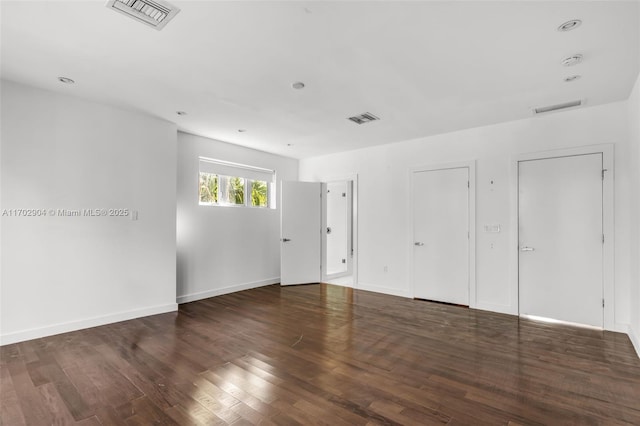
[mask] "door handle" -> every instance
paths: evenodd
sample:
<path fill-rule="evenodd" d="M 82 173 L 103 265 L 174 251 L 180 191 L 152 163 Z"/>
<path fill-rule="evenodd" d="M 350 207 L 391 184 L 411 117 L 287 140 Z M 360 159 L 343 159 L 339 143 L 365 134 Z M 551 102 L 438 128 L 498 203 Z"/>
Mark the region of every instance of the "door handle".
<path fill-rule="evenodd" d="M 283 242 L 287 242 L 291 241 L 290 239 L 286 238 L 282 238 L 281 241 Z"/>
<path fill-rule="evenodd" d="M 424 243 L 422 242 L 414 242 L 414 245 L 417 246 L 424 246 Z"/>
<path fill-rule="evenodd" d="M 532 251 L 536 250 L 532 247 L 527 247 L 525 246 L 520 248 L 520 251 L 524 252 L 527 251 Z"/>

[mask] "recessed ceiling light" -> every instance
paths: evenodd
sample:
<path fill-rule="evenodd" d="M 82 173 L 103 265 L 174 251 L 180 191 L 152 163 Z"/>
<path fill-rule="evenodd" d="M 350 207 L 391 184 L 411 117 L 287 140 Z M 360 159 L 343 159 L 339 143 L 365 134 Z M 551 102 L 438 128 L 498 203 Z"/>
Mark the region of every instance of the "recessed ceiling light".
<path fill-rule="evenodd" d="M 187 112 L 183 111 L 177 111 L 176 114 L 181 116 L 186 115 L 187 115 Z"/>
<path fill-rule="evenodd" d="M 58 81 L 59 81 L 66 84 L 74 84 L 75 82 L 74 80 L 66 77 L 58 77 Z"/>
<path fill-rule="evenodd" d="M 292 88 L 298 90 L 304 89 L 305 85 L 303 82 L 295 82 L 293 83 L 292 84 Z"/>
<path fill-rule="evenodd" d="M 575 54 L 565 58 L 562 61 L 562 65 L 567 66 L 572 66 L 581 63 L 583 60 L 583 55 L 579 54 Z"/>
<path fill-rule="evenodd" d="M 569 31 L 575 29 L 581 25 L 582 21 L 578 19 L 573 19 L 575 20 L 570 20 L 564 23 L 557 28 L 558 31 L 564 32 Z"/>
<path fill-rule="evenodd" d="M 565 82 L 571 82 L 579 79 L 582 77 L 579 75 L 571 75 L 573 76 L 569 76 L 564 79 Z"/>

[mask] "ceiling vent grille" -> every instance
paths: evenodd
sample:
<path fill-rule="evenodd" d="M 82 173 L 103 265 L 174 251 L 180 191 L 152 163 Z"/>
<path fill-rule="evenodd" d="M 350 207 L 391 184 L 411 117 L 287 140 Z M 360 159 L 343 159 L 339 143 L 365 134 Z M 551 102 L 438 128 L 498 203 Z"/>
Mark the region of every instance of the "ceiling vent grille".
<path fill-rule="evenodd" d="M 348 120 L 350 120 L 358 124 L 363 124 L 374 121 L 379 120 L 381 120 L 379 118 L 370 113 L 367 112 L 357 116 L 349 117 Z"/>
<path fill-rule="evenodd" d="M 160 31 L 180 10 L 180 9 L 162 0 L 108 0 L 106 6 L 111 9 L 117 11 L 154 28 Z"/>
<path fill-rule="evenodd" d="M 569 108 L 580 106 L 582 105 L 582 100 L 578 100 L 565 103 L 548 106 L 542 107 L 534 108 L 534 113 L 537 114 L 545 113 L 559 110 Z"/>

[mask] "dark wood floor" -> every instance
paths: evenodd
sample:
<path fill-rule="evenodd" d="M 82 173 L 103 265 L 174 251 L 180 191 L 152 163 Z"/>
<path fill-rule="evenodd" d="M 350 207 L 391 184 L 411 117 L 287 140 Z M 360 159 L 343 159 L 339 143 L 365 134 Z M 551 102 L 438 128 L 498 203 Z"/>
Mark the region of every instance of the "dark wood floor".
<path fill-rule="evenodd" d="M 288 287 L 270 286 L 181 305 L 179 311 L 1 347 L 1 417 L 3 425 L 81 424 L 85 425 L 214 424 L 324 424 L 328 425 L 403 424 L 497 425 L 618 424 L 640 424 L 640 363 L 626 335 L 534 322 L 515 317 L 325 285 Z"/>

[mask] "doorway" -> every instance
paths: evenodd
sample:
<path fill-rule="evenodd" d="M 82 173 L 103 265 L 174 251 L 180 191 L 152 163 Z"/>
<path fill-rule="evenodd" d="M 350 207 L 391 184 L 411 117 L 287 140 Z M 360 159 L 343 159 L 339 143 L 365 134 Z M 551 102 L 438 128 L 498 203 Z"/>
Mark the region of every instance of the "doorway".
<path fill-rule="evenodd" d="M 324 215 L 323 219 L 324 241 L 323 281 L 329 283 L 350 286 L 354 285 L 352 277 L 354 252 L 353 241 L 353 180 L 347 180 L 329 181 L 323 185 L 325 193 L 323 211 Z"/>
<path fill-rule="evenodd" d="M 282 181 L 281 186 L 281 285 L 290 285 L 322 282 L 355 288 L 357 280 L 357 174 L 338 180 L 332 180 L 327 183 Z M 327 195 L 333 193 L 332 200 L 327 206 Z"/>
<path fill-rule="evenodd" d="M 550 319 L 602 328 L 604 324 L 604 254 L 605 234 L 603 226 L 603 188 L 605 173 L 602 151 L 575 155 L 523 160 L 518 162 L 518 261 L 519 309 L 520 315 Z"/>

